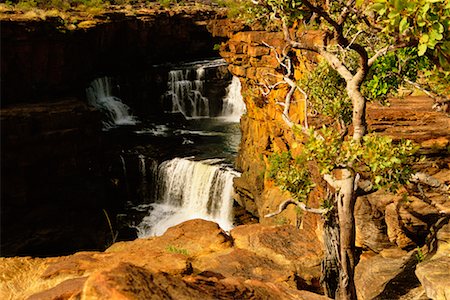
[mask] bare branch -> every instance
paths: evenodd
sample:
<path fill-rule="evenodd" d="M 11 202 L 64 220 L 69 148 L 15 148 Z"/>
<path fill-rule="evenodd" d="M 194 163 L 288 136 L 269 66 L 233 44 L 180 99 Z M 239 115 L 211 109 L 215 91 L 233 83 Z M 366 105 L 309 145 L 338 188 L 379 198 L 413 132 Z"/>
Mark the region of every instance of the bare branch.
<path fill-rule="evenodd" d="M 428 96 L 434 100 L 435 100 L 436 103 L 442 103 L 449 102 L 450 100 L 449 98 L 444 95 L 438 95 L 427 89 L 420 84 L 412 81 L 408 79 L 405 79 L 405 82 L 413 86 L 423 92 Z"/>
<path fill-rule="evenodd" d="M 334 27 L 337 33 L 340 34 L 342 33 L 342 24 L 340 24 L 331 18 L 332 17 L 319 6 L 314 5 L 310 2 L 307 0 L 302 0 L 302 3 L 309 9 L 313 12 L 316 13 L 322 18 L 327 21 L 330 25 Z"/>
<path fill-rule="evenodd" d="M 421 183 L 427 185 L 440 192 L 446 194 L 450 194 L 450 187 L 446 184 L 441 182 L 435 178 L 427 174 L 420 172 L 416 173 L 410 177 L 410 181 L 414 183 Z"/>
<path fill-rule="evenodd" d="M 397 43 L 387 46 L 377 51 L 368 61 L 368 66 L 371 67 L 376 60 L 380 57 L 392 51 L 410 46 L 412 46 L 417 42 L 415 41 L 410 41 L 412 42 Z"/>
<path fill-rule="evenodd" d="M 361 30 L 359 30 L 353 37 L 349 44 L 349 45 L 345 48 L 350 49 L 351 45 L 355 42 L 356 38 L 362 33 L 364 32 Z"/>
<path fill-rule="evenodd" d="M 322 215 L 327 214 L 330 210 L 331 209 L 317 208 L 311 208 L 307 206 L 303 203 L 295 200 L 293 199 L 287 199 L 279 205 L 278 210 L 275 212 L 267 214 L 263 217 L 269 218 L 277 215 L 281 213 L 287 208 L 289 204 L 293 204 L 295 205 L 304 211 L 316 214 L 320 214 Z"/>
<path fill-rule="evenodd" d="M 288 126 L 288 127 L 292 128 L 294 124 L 293 123 L 290 119 L 289 115 L 289 111 L 290 107 L 291 99 L 295 91 L 296 87 L 296 85 L 294 84 L 292 85 L 287 82 L 291 87 L 289 91 L 286 95 L 284 105 L 284 109 L 282 115 L 282 117 L 285 122 Z M 292 80 L 291 83 L 293 83 Z M 287 79 L 289 78 L 284 78 Z"/>
<path fill-rule="evenodd" d="M 285 40 L 294 48 L 301 50 L 305 50 L 314 52 L 319 53 L 319 48 L 315 45 L 307 45 L 301 42 L 292 40 L 288 27 L 285 20 L 283 18 L 282 22 L 283 32 Z M 306 32 L 305 32 L 302 34 L 306 34 Z"/>
<path fill-rule="evenodd" d="M 355 4 L 355 0 L 349 0 L 345 5 L 339 18 L 337 23 L 342 26 L 343 24 L 346 20 L 351 11 L 351 9 L 354 5 Z"/>

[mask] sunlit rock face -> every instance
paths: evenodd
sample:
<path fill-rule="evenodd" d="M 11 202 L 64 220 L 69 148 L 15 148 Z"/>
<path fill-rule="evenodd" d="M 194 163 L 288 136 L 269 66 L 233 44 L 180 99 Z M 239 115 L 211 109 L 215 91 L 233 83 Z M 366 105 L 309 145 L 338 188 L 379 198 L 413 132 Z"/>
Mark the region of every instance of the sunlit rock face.
<path fill-rule="evenodd" d="M 247 112 L 241 119 L 242 141 L 236 165 L 242 173 L 240 177 L 235 179 L 235 188 L 238 194 L 237 201 L 264 224 L 277 224 L 290 223 L 298 226 L 302 233 L 321 236 L 320 220 L 310 214 L 297 214 L 294 207 L 288 207 L 283 213 L 271 218 L 264 217 L 267 213 L 276 211 L 279 204 L 290 196 L 277 188 L 267 175 L 269 166 L 268 157 L 271 153 L 290 150 L 294 153 L 300 149 L 282 118 L 284 100 L 289 88 L 280 83 L 267 97 L 268 87 L 282 80 L 271 75 L 279 72 L 279 65 L 274 53 L 275 48 L 280 54 L 283 47 L 282 36 L 278 33 L 270 33 L 259 30 L 251 31 L 242 31 L 225 34 L 230 39 L 221 48 L 221 54 L 229 63 L 231 73 L 240 78 Z M 425 194 L 431 201 L 427 203 L 412 195 L 405 197 L 403 189 L 397 195 L 381 191 L 358 199 L 355 207 L 356 231 L 356 246 L 364 252 L 359 269 L 362 278 L 375 278 L 379 284 L 375 285 L 366 280 L 358 280 L 357 289 L 367 291 L 360 296 L 369 299 L 377 296 L 386 297 L 419 297 L 425 293 L 423 286 L 427 285 L 427 292 L 438 297 L 446 293 L 435 279 L 438 273 L 425 275 L 437 261 L 425 265 L 415 276 L 414 269 L 417 262 L 413 249 L 425 245 L 434 231 L 435 225 L 450 208 L 449 198 L 425 189 Z M 422 96 L 411 96 L 404 99 L 390 99 L 390 107 L 373 103 L 367 105 L 369 130 L 390 136 L 395 140 L 410 139 L 421 145 L 421 153 L 427 155 L 429 162 L 415 167 L 434 176 L 442 182 L 448 183 L 450 160 L 448 152 L 450 125 L 447 114 L 433 110 L 433 99 Z M 300 95 L 295 94 L 290 109 L 290 117 L 293 122 L 311 126 L 321 126 L 328 120 L 309 115 L 306 124 L 304 98 Z M 294 75 L 298 80 L 316 59 L 313 55 L 298 52 Z M 310 197 L 309 203 L 314 207 L 325 192 L 317 188 Z M 316 32 L 308 32 L 302 37 L 315 40 Z M 380 253 L 373 259 L 370 253 Z M 217 34 L 225 35 L 220 29 Z M 391 252 L 384 250 L 393 248 Z M 441 265 L 448 263 L 443 260 Z"/>
<path fill-rule="evenodd" d="M 0 258 L 0 270 L 2 274 L 0 292 L 7 297 L 21 299 L 25 298 L 34 299 L 64 298 L 77 297 L 81 299 L 165 299 L 169 296 L 175 299 L 234 299 L 239 298 L 324 300 L 328 298 L 305 290 L 319 291 L 318 285 L 320 273 L 320 250 L 311 250 L 306 247 L 301 233 L 291 225 L 266 227 L 259 224 L 243 226 L 232 230 L 229 236 L 213 222 L 195 219 L 170 228 L 163 236 L 114 244 L 104 252 L 80 252 L 73 255 L 45 259 L 21 258 Z"/>

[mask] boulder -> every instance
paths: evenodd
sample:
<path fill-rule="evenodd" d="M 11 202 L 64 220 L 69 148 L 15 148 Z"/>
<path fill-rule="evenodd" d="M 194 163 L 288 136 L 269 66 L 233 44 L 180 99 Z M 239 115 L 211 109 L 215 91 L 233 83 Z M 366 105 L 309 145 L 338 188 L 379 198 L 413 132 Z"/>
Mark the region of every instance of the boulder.
<path fill-rule="evenodd" d="M 91 275 L 84 287 L 81 300 L 94 299 L 159 299 L 163 300 L 172 299 L 180 300 L 203 299 L 208 300 L 225 299 L 277 299 L 282 300 L 286 299 L 307 300 L 325 300 L 329 298 L 305 291 L 297 291 L 275 283 L 266 283 L 255 280 L 240 281 L 233 278 L 224 278 L 213 275 L 215 274 L 194 275 L 183 277 L 170 275 L 162 272 L 154 273 L 150 273 L 146 270 L 133 265 L 122 263 L 117 267 L 107 271 L 98 272 Z"/>
<path fill-rule="evenodd" d="M 213 222 L 198 219 L 188 221 L 168 229 L 163 236 L 116 243 L 103 252 L 79 252 L 68 256 L 38 259 L 28 258 L 0 258 L 0 293 L 4 299 L 74 299 L 281 299 L 323 300 L 328 298 L 300 289 L 320 292 L 319 286 L 321 249 L 316 247 L 307 235 L 303 236 L 294 226 L 264 226 L 259 224 L 243 226 L 239 226 L 232 230 L 232 238 L 228 235 Z"/>
<path fill-rule="evenodd" d="M 420 284 L 414 273 L 416 262 L 417 264 L 416 249 L 409 252 L 396 248 L 385 249 L 378 254 L 363 254 L 360 261 L 356 267 L 355 272 L 355 283 L 358 299 L 362 300 L 369 299 L 396 299 L 405 294 Z"/>
<path fill-rule="evenodd" d="M 315 235 L 309 235 L 293 226 L 289 225 L 277 226 L 264 226 L 260 224 L 251 224 L 237 227 L 231 231 L 231 235 L 234 241 L 235 247 L 248 250 L 253 252 L 259 256 L 267 258 L 276 263 L 292 270 L 309 285 L 319 288 L 319 280 L 321 273 L 320 265 L 323 255 L 323 251 L 320 242 Z"/>
<path fill-rule="evenodd" d="M 441 300 L 450 299 L 450 223 L 448 223 L 449 218 L 447 216 L 446 221 L 447 223 L 439 229 L 433 242 L 436 244 L 436 248 L 431 250 L 436 252 L 429 258 L 427 258 L 416 267 L 416 274 L 424 288 L 428 297 L 434 300 Z"/>

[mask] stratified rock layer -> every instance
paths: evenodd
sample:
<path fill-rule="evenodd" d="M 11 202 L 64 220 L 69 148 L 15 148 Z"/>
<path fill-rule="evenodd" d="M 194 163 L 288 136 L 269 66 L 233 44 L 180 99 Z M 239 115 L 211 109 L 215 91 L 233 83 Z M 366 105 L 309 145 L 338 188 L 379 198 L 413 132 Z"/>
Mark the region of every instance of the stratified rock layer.
<path fill-rule="evenodd" d="M 108 198 L 106 194 L 110 183 L 104 175 L 102 166 L 103 143 L 101 137 L 101 117 L 99 113 L 76 99 L 69 99 L 53 103 L 17 105 L 1 110 L 1 154 L 2 158 L 1 171 L 2 184 L 1 193 L 1 252 L 2 256 L 23 255 L 43 255 L 69 253 L 77 249 L 104 248 L 108 230 L 102 210 L 114 207 L 114 197 Z"/>
<path fill-rule="evenodd" d="M 279 299 L 329 299 L 323 296 L 306 291 L 301 291 L 296 288 L 319 289 L 310 283 L 318 283 L 320 270 L 320 249 L 315 252 L 302 247 L 301 234 L 291 226 L 276 226 L 250 225 L 233 229 L 230 236 L 221 230 L 216 223 L 197 219 L 186 222 L 171 228 L 163 236 L 126 242 L 116 243 L 104 252 L 80 252 L 70 256 L 44 259 L 18 258 L 4 258 L 0 260 L 0 272 L 5 275 L 0 279 L 0 292 L 4 297 L 38 299 L 68 299 L 72 297 L 83 299 Z M 260 247 L 256 247 L 252 241 L 259 241 Z"/>

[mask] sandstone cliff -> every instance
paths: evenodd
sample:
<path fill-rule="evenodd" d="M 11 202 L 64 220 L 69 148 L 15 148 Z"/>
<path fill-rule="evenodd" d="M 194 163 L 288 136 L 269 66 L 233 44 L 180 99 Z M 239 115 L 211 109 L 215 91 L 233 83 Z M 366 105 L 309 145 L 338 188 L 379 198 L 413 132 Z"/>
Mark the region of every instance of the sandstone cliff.
<path fill-rule="evenodd" d="M 241 31 L 227 34 L 229 41 L 221 46 L 221 54 L 229 63 L 229 70 L 241 79 L 247 112 L 241 119 L 242 141 L 236 165 L 243 173 L 235 182 L 238 202 L 259 219 L 261 224 L 282 224 L 287 223 L 297 226 L 304 236 L 320 234 L 321 220 L 308 214 L 297 214 L 294 205 L 275 217 L 265 218 L 266 214 L 277 210 L 278 205 L 290 196 L 281 192 L 267 176 L 268 157 L 271 153 L 290 150 L 295 152 L 298 145 L 282 118 L 283 108 L 279 103 L 284 101 L 288 88 L 282 85 L 276 87 L 270 94 L 265 87 L 275 84 L 280 67 L 273 51 L 281 53 L 284 44 L 280 33 L 259 31 Z M 418 254 L 429 259 L 435 250 L 431 244 L 436 242 L 435 231 L 448 232 L 447 227 L 441 227 L 449 221 L 450 198 L 428 191 L 424 191 L 430 201 L 426 203 L 413 196 L 406 196 L 406 190 L 395 195 L 380 191 L 374 194 L 359 198 L 356 205 L 357 245 L 363 253 L 357 269 L 358 294 L 361 299 L 396 299 L 403 294 L 407 297 L 413 297 L 415 287 L 420 285 L 414 273 Z M 433 100 L 424 96 L 410 96 L 400 99 L 390 99 L 390 107 L 371 103 L 368 108 L 369 130 L 390 136 L 394 139 L 410 139 L 421 145 L 420 155 L 428 156 L 426 160 L 414 167 L 418 170 L 422 170 L 448 184 L 450 180 L 450 159 L 448 151 L 450 136 L 450 118 L 445 113 L 433 111 Z M 307 117 L 309 124 L 320 126 L 322 121 L 312 116 L 305 116 L 304 97 L 299 93 L 295 95 L 290 110 L 290 119 L 301 124 Z M 315 58 L 307 53 L 297 53 L 295 76 L 298 80 L 310 67 Z M 449 289 L 435 286 L 439 291 L 427 291 L 427 295 L 441 295 L 435 299 L 441 299 Z M 310 196 L 310 205 L 314 206 L 323 191 L 317 190 Z M 304 38 L 314 39 L 315 32 L 309 32 Z M 434 280 L 420 278 L 423 285 Z M 419 293 L 424 297 L 423 287 Z M 380 285 L 375 285 L 371 278 Z M 441 280 L 447 276 L 440 275 Z"/>
<path fill-rule="evenodd" d="M 284 45 L 279 33 L 248 30 L 240 24 L 223 19 L 207 21 L 212 15 L 205 13 L 200 19 L 186 18 L 185 13 L 165 12 L 154 15 L 143 13 L 131 16 L 120 11 L 104 15 L 102 20 L 77 26 L 67 33 L 52 31 L 48 42 L 52 47 L 33 40 L 29 43 L 14 41 L 13 21 L 2 22 L 2 33 L 17 59 L 2 65 L 2 73 L 12 74 L 9 81 L 2 81 L 3 105 L 25 102 L 54 102 L 61 94 L 79 96 L 81 86 L 93 77 L 106 72 L 125 72 L 146 59 L 152 63 L 163 57 L 169 59 L 190 42 L 191 37 L 209 32 L 227 42 L 222 44 L 220 53 L 229 63 L 229 70 L 241 80 L 248 113 L 241 119 L 242 141 L 236 165 L 244 174 L 236 182 L 236 201 L 248 211 L 259 218 L 262 225 L 250 225 L 233 229 L 230 237 L 208 222 L 192 221 L 170 230 L 164 237 L 116 244 L 105 252 L 83 252 L 67 257 L 43 259 L 21 258 L 2 259 L 0 266 L 4 272 L 2 292 L 12 293 L 8 287 L 17 285 L 33 275 L 38 288 L 31 290 L 26 287 L 18 288 L 20 297 L 39 299 L 80 297 L 84 299 L 106 297 L 127 298 L 171 297 L 177 299 L 193 299 L 203 292 L 204 297 L 230 299 L 236 295 L 246 298 L 301 299 L 324 299 L 319 296 L 297 291 L 296 287 L 319 291 L 321 219 L 308 214 L 299 214 L 293 206 L 275 218 L 263 218 L 265 214 L 273 211 L 287 197 L 267 177 L 268 157 L 273 151 L 294 150 L 298 147 L 281 117 L 282 108 L 277 102 L 285 97 L 288 89 L 280 87 L 268 96 L 263 95 L 266 75 L 277 73 L 278 63 L 267 43 L 279 51 Z M 357 245 L 363 253 L 356 271 L 358 294 L 361 299 L 425 299 L 427 295 L 437 300 L 448 296 L 448 246 L 448 219 L 449 200 L 426 190 L 427 196 L 441 206 L 429 205 L 415 198 L 381 192 L 358 199 L 356 212 L 357 232 Z M 411 138 L 423 146 L 422 152 L 431 158 L 419 166 L 448 184 L 450 176 L 448 151 L 450 126 L 448 116 L 432 110 L 432 100 L 418 96 L 392 100 L 389 108 L 373 104 L 369 108 L 371 130 L 399 138 Z M 66 140 L 67 144 L 78 143 L 80 125 L 85 117 L 89 119 L 84 130 L 92 140 L 90 147 L 67 151 L 69 173 L 77 174 L 73 166 L 88 168 L 86 161 L 78 161 L 86 151 L 96 153 L 96 140 L 89 135 L 98 125 L 95 114 L 78 102 L 52 105 L 46 104 L 43 110 L 39 105 L 20 110 L 15 107 L 2 110 L 2 123 L 23 125 L 5 132 L 10 147 L 22 147 L 24 140 L 16 137 L 24 136 L 33 141 L 24 144 L 46 149 L 47 143 L 40 144 L 40 136 L 70 136 L 73 131 L 76 138 Z M 28 163 L 15 158 L 6 163 L 9 173 L 18 164 L 17 175 L 10 178 L 11 185 L 20 184 Z M 49 128 L 43 125 L 53 112 L 62 112 L 62 117 L 77 111 L 82 112 L 73 124 L 51 121 Z M 301 122 L 305 119 L 303 98 L 299 93 L 290 109 L 292 121 Z M 297 79 L 307 71 L 312 57 L 299 54 L 296 72 Z M 154 37 L 167 42 L 165 50 L 157 50 L 153 56 L 146 56 L 153 47 L 149 41 Z M 26 28 L 37 28 L 37 35 L 44 39 L 40 23 L 25 23 L 19 36 L 26 40 Z M 185 25 L 195 23 L 202 28 L 190 35 L 184 31 Z M 175 28 L 171 34 L 165 35 L 156 23 Z M 39 60 L 29 59 L 30 49 L 40 49 Z M 322 191 L 318 190 L 311 196 L 311 205 L 315 206 Z M 46 163 L 52 160 L 52 154 L 42 158 Z M 28 118 L 35 111 L 39 112 L 38 117 Z M 106 53 L 98 49 L 117 49 Z M 1 153 L 14 157 L 14 152 L 5 152 Z M 77 50 L 62 45 L 67 42 Z M 71 109 L 54 109 L 60 105 Z M 23 66 L 26 74 L 19 73 Z M 37 74 L 42 69 L 46 75 Z"/>

